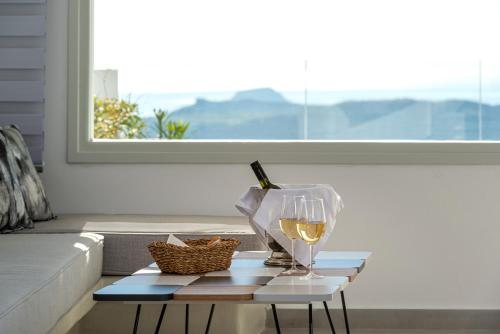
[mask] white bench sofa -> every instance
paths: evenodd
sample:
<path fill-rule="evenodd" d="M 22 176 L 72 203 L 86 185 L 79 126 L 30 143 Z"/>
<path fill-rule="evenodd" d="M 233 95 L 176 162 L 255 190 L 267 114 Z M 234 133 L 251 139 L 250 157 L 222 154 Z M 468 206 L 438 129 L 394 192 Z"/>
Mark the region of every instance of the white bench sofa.
<path fill-rule="evenodd" d="M 101 278 L 103 249 L 103 237 L 99 235 L 90 233 L 80 234 L 54 234 L 36 235 L 16 234 L 0 236 L 0 333 L 17 334 L 48 333 L 57 323 Z"/>
<path fill-rule="evenodd" d="M 247 223 L 246 219 L 241 217 L 154 216 L 122 215 L 62 215 L 56 221 L 37 223 L 35 229 L 20 231 L 14 234 L 0 235 L 0 319 L 0 333 L 19 334 L 54 333 L 65 333 L 75 325 L 95 304 L 92 300 L 92 292 L 104 285 L 108 275 L 127 275 L 152 262 L 145 245 L 154 240 L 166 240 L 171 232 L 183 239 L 205 237 L 216 235 L 241 239 L 240 250 L 261 250 L 265 247 L 257 238 Z"/>

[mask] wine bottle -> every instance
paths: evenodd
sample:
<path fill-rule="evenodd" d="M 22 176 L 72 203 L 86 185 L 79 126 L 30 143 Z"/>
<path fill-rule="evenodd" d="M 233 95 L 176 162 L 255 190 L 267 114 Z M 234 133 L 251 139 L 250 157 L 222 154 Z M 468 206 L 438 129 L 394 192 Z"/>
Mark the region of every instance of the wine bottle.
<path fill-rule="evenodd" d="M 250 164 L 250 165 L 256 176 L 262 188 L 266 190 L 271 189 L 281 189 L 280 187 L 270 182 L 259 161 L 257 160 Z"/>
<path fill-rule="evenodd" d="M 265 241 L 267 245 L 272 251 L 271 255 L 266 259 L 264 263 L 271 266 L 289 266 L 291 262 L 291 257 L 281 245 L 270 235 L 266 231 L 264 234 L 266 241 Z M 264 190 L 275 189 L 281 189 L 280 187 L 270 182 L 259 161 L 257 160 L 250 164 L 250 165 L 256 176 L 261 186 Z"/>

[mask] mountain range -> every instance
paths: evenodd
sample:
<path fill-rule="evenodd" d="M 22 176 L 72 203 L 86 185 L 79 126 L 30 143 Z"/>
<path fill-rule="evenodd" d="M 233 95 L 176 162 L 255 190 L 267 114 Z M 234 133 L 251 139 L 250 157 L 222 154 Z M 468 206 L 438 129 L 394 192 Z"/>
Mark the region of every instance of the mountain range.
<path fill-rule="evenodd" d="M 401 99 L 347 101 L 329 105 L 309 105 L 307 109 L 308 130 L 307 139 L 347 140 L 479 140 L 479 119 L 481 114 L 482 126 L 482 139 L 496 140 L 500 139 L 500 105 L 479 104 L 472 101 L 458 100 L 431 101 L 401 98 Z M 185 137 L 191 139 L 260 139 L 285 140 L 304 139 L 304 124 L 305 112 L 304 105 L 288 101 L 279 93 L 269 88 L 237 92 L 232 98 L 225 101 L 211 101 L 199 98 L 194 104 L 175 110 L 171 116 L 173 120 L 181 120 L 191 122 Z M 154 118 L 145 118 L 148 137 L 155 137 Z"/>

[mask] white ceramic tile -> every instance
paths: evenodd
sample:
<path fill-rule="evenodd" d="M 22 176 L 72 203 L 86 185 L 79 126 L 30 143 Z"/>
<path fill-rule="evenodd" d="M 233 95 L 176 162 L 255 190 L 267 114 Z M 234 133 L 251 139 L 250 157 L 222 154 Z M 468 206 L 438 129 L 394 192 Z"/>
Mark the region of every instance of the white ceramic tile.
<path fill-rule="evenodd" d="M 115 284 L 143 285 L 180 285 L 184 286 L 188 285 L 200 277 L 198 276 L 169 275 L 161 274 L 163 275 L 156 275 L 135 275 L 126 277 L 114 283 Z"/>
<path fill-rule="evenodd" d="M 276 267 L 271 267 L 267 268 L 233 268 L 228 270 L 222 271 L 217 271 L 206 273 L 205 276 L 270 276 L 274 277 L 279 275 L 282 271 L 286 270 L 284 268 Z"/>
<path fill-rule="evenodd" d="M 302 285 L 266 285 L 256 290 L 254 294 L 254 301 L 275 303 L 286 302 L 295 302 L 300 303 L 318 301 L 331 301 L 335 292 L 339 290 L 339 286 L 334 287 L 330 286 Z"/>
<path fill-rule="evenodd" d="M 237 268 L 246 268 L 244 269 L 251 268 L 268 268 L 270 267 L 264 264 L 264 259 L 260 259 L 250 258 L 248 259 L 232 259 L 231 267 L 232 269 Z"/>
<path fill-rule="evenodd" d="M 341 289 L 345 289 L 349 283 L 347 277 L 326 277 L 319 279 L 304 280 L 299 276 L 279 276 L 281 277 L 276 277 L 267 283 L 267 285 L 298 285 L 321 286 L 325 286 L 336 287 L 340 286 Z"/>
<path fill-rule="evenodd" d="M 270 256 L 271 252 L 269 251 L 243 251 L 241 252 L 237 252 L 233 255 L 233 259 L 263 259 L 263 260 Z"/>
<path fill-rule="evenodd" d="M 159 268 L 147 267 L 142 269 L 141 269 L 133 273 L 132 275 L 161 275 L 161 271 Z"/>

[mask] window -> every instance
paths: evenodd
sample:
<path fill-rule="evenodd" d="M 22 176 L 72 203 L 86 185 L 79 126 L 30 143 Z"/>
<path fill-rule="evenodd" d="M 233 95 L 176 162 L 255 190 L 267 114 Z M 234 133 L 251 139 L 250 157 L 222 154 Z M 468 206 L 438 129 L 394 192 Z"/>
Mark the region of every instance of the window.
<path fill-rule="evenodd" d="M 98 0 L 89 3 L 73 0 L 71 12 L 70 57 L 70 80 L 80 103 L 70 105 L 70 124 L 75 126 L 75 138 L 70 138 L 69 161 L 81 162 L 246 162 L 259 157 L 271 162 L 364 163 L 498 163 L 500 132 L 500 48 L 494 41 L 500 24 L 495 16 L 500 10 L 500 3 L 494 0 L 464 1 L 441 0 L 437 1 L 358 0 L 354 1 L 272 1 L 216 0 L 212 1 Z"/>

